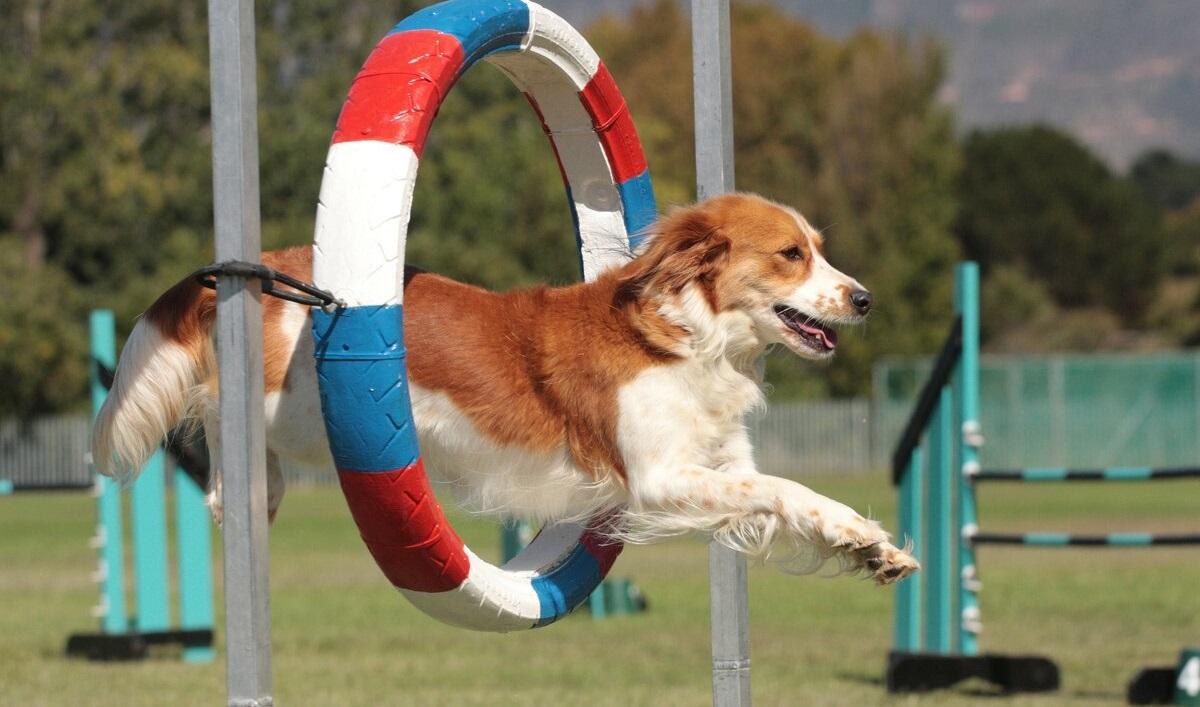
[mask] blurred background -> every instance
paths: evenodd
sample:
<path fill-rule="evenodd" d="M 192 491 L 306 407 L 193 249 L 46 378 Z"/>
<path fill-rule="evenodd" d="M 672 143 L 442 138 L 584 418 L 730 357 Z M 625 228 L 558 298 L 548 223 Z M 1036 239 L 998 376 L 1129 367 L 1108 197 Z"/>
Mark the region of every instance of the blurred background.
<path fill-rule="evenodd" d="M 950 323 L 950 266 L 960 257 L 983 264 L 984 350 L 1026 355 L 1085 351 L 1171 352 L 1200 343 L 1200 42 L 1200 5 L 1181 2 L 847 0 L 845 2 L 735 2 L 733 51 L 738 186 L 798 206 L 828 238 L 831 259 L 877 293 L 878 310 L 866 327 L 847 333 L 842 353 L 827 369 L 804 366 L 782 353 L 769 361 L 774 401 L 872 396 L 872 367 L 883 358 L 930 354 Z M 99 306 L 114 308 L 122 335 L 159 292 L 212 257 L 206 13 L 203 0 L 131 0 L 114 5 L 66 0 L 8 0 L 0 11 L 0 377 L 0 419 L 80 412 L 86 403 L 86 311 Z M 486 64 L 466 76 L 442 110 L 418 181 L 409 262 L 475 283 L 501 288 L 577 277 L 563 190 L 545 139 L 520 94 Z M 379 36 L 421 2 L 282 0 L 257 4 L 264 248 L 310 243 L 321 164 L 348 82 Z M 663 208 L 693 197 L 689 19 L 678 2 L 567 1 L 549 4 L 583 30 L 609 65 L 631 105 Z"/>
<path fill-rule="evenodd" d="M 846 331 L 837 361 L 815 368 L 781 352 L 768 360 L 771 410 L 753 423 L 761 465 L 772 474 L 862 476 L 843 491 L 888 519 L 892 503 L 881 471 L 950 322 L 952 266 L 963 258 L 982 266 L 984 459 L 989 465 L 1195 465 L 1200 458 L 1200 80 L 1200 4 L 1178 0 L 777 0 L 732 5 L 737 186 L 797 206 L 826 236 L 831 261 L 874 291 L 877 307 L 866 327 Z M 205 0 L 5 0 L 0 6 L 0 476 L 21 482 L 86 477 L 88 311 L 99 306 L 115 309 L 119 342 L 159 292 L 212 258 L 212 185 Z M 553 156 L 529 105 L 494 68 L 480 64 L 448 96 L 424 154 L 410 231 L 409 262 L 476 284 L 500 288 L 577 279 L 571 222 Z M 256 4 L 263 247 L 310 243 L 323 155 L 349 83 L 371 48 L 395 21 L 427 3 L 366 0 L 261 0 Z M 660 208 L 694 198 L 690 28 L 685 4 L 671 0 L 545 0 L 592 41 L 627 97 L 648 157 Z M 855 586 L 850 603 L 878 620 L 821 624 L 843 655 L 862 653 L 868 667 L 840 668 L 809 646 L 807 669 L 766 658 L 766 703 L 789 704 L 790 670 L 825 690 L 858 686 L 830 704 L 867 704 L 886 643 L 886 597 Z M 38 500 L 43 506 L 0 505 L 0 530 L 17 537 L 0 569 L 41 554 L 56 527 L 37 520 L 89 512 L 83 502 Z M 1140 626 L 1169 633 L 1172 647 L 1199 628 L 1178 585 L 1164 579 L 1165 596 L 1128 595 L 1120 612 L 1152 611 Z M 681 618 L 656 630 L 683 631 L 704 619 L 683 611 L 704 578 L 682 586 L 667 549 L 634 564 L 653 593 L 668 593 Z M 57 572 L 0 573 L 13 601 L 28 601 L 47 576 L 74 587 L 89 554 L 81 539 L 71 538 Z M 696 666 L 664 672 L 687 682 L 681 692 L 634 693 L 622 704 L 691 704 L 705 700 L 704 631 L 698 632 Z M 1029 615 L 1020 587 L 1059 560 L 998 563 L 1010 623 Z M 1194 517 L 1194 502 L 1150 490 L 1128 521 Z M 1118 622 L 1081 638 L 1043 614 L 1039 641 L 1102 644 L 1131 630 Z M 390 613 L 398 609 L 356 540 L 343 546 L 359 562 L 343 576 L 368 583 Z M 1130 655 L 1099 652 L 1078 659 L 1097 680 L 1133 669 Z M 61 634 L 0 613 L 0 633 L 34 632 L 31 651 L 48 651 Z M 513 692 L 512 703 L 542 702 L 570 681 L 601 686 L 606 676 L 589 674 Z M 300 617 L 305 578 L 282 568 L 283 616 Z M 1076 586 L 1134 568 L 1122 562 L 1099 566 L 1067 559 Z M 280 649 L 336 653 L 340 633 L 313 644 L 284 626 Z M 1023 520 L 1040 506 L 1006 491 L 997 518 Z M 786 640 L 787 618 L 757 605 L 771 640 Z M 762 591 L 783 601 L 797 586 L 770 573 Z M 845 598 L 824 582 L 805 599 L 819 607 Z M 1095 515 L 1076 503 L 1084 523 L 1100 524 L 1120 509 L 1098 502 Z M 280 549 L 296 558 L 312 547 L 311 528 Z M 293 480 L 328 483 L 325 470 L 292 469 Z M 1189 555 L 1149 561 L 1165 577 Z M 996 638 L 1028 646 L 1031 637 L 1012 626 Z M 340 500 L 319 489 L 339 511 L 338 532 L 352 538 Z M 1073 593 L 1050 596 L 1056 612 L 1070 611 Z M 457 703 L 431 690 L 423 704 Z M 372 618 L 343 606 L 369 630 Z M 479 685 L 478 704 L 495 696 Z M 319 671 L 315 658 L 295 670 Z M 646 650 L 672 651 L 662 640 Z M 875 644 L 851 648 L 864 635 Z"/>

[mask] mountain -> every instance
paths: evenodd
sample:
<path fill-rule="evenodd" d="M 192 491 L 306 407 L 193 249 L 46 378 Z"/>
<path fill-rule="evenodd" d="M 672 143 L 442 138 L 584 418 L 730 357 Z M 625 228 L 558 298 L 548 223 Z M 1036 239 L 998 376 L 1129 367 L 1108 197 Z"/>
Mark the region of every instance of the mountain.
<path fill-rule="evenodd" d="M 1068 130 L 1122 170 L 1144 149 L 1161 146 L 1196 159 L 1200 153 L 1200 2 L 1175 0 L 865 0 L 776 0 L 775 4 L 834 35 L 843 36 L 864 26 L 938 38 L 949 50 L 949 71 L 941 98 L 957 107 L 962 128 L 1043 121 Z M 603 13 L 625 14 L 640 3 L 636 0 L 547 0 L 545 4 L 582 28 Z"/>

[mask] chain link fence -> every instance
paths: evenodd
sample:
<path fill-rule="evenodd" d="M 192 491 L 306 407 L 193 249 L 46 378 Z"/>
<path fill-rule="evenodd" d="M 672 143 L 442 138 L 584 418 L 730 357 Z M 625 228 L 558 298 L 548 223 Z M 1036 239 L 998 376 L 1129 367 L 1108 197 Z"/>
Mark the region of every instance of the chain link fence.
<path fill-rule="evenodd" d="M 984 356 L 981 368 L 981 422 L 987 442 L 982 451 L 984 466 L 1011 468 L 1028 467 L 1179 466 L 1200 464 L 1200 352 L 1157 355 Z M 931 366 L 930 359 L 890 359 L 877 364 L 874 373 L 875 398 L 774 403 L 748 421 L 761 472 L 793 478 L 817 474 L 857 474 L 887 467 L 894 445 Z M 85 459 L 90 425 L 85 415 L 64 416 L 0 422 L 0 477 L 23 487 L 76 485 L 89 479 Z M 332 470 L 287 466 L 284 473 L 293 484 L 331 484 L 337 482 Z"/>
<path fill-rule="evenodd" d="M 1200 353 L 1190 352 L 1158 355 L 984 356 L 981 361 L 980 420 L 986 442 L 981 451 L 983 466 L 997 468 L 1052 467 L 1086 468 L 1116 466 L 1193 466 L 1200 462 Z M 877 441 L 874 451 L 876 462 L 885 464 L 931 366 L 930 360 L 888 360 L 876 365 L 874 381 Z"/>
<path fill-rule="evenodd" d="M 12 420 L 0 421 L 0 480 L 11 482 L 15 487 L 67 487 L 88 484 L 91 477 L 84 457 L 89 445 L 90 421 L 87 415 L 65 415 L 27 420 Z"/>
<path fill-rule="evenodd" d="M 861 473 L 871 469 L 871 425 L 870 402 L 864 399 L 775 404 L 764 413 L 753 416 L 750 426 L 759 466 L 764 473 L 793 477 L 822 473 Z M 40 418 L 31 422 L 9 421 L 0 423 L 0 480 L 6 479 L 21 487 L 51 486 L 87 482 L 89 474 L 85 461 L 89 436 L 89 421 L 85 415 Z M 337 476 L 329 469 L 285 465 L 285 475 L 291 484 L 335 484 Z"/>

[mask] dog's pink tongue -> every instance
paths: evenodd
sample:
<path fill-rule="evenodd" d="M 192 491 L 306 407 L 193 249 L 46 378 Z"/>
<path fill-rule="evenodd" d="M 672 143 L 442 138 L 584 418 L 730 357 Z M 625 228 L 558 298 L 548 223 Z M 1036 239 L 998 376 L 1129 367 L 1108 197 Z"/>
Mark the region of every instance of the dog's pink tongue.
<path fill-rule="evenodd" d="M 826 349 L 834 349 L 837 345 L 837 335 L 834 330 L 825 328 L 819 325 L 802 322 L 800 326 L 804 331 L 819 338 Z"/>

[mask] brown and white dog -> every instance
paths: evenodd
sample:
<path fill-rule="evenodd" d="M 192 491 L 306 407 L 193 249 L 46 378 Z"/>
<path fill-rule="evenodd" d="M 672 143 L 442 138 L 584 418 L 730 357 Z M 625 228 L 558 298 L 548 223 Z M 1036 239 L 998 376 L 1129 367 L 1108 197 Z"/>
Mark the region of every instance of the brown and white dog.
<path fill-rule="evenodd" d="M 622 508 L 620 536 L 638 543 L 697 530 L 750 555 L 766 557 L 778 541 L 811 569 L 832 556 L 847 570 L 865 570 L 881 584 L 899 580 L 919 567 L 875 522 L 792 481 L 757 473 L 743 416 L 763 403 L 761 361 L 768 347 L 781 343 L 803 358 L 823 361 L 833 356 L 838 338 L 830 325 L 860 323 L 871 307 L 871 296 L 857 281 L 833 268 L 823 256 L 821 236 L 794 210 L 748 194 L 733 194 L 677 210 L 658 221 L 649 244 L 636 258 L 588 283 L 494 293 L 423 272 L 407 272 L 403 311 L 413 411 L 427 468 L 455 486 L 470 508 L 544 521 L 588 518 L 605 509 Z M 111 393 L 95 425 L 92 456 L 101 472 L 120 475 L 139 467 L 168 431 L 189 418 L 203 423 L 210 445 L 216 445 L 216 370 L 213 350 L 214 294 L 187 278 L 162 295 L 138 322 L 122 354 Z M 318 397 L 308 309 L 301 305 L 266 297 L 263 303 L 269 502 L 272 518 L 284 494 L 280 459 L 332 468 Z M 264 264 L 303 280 L 311 280 L 311 248 L 303 247 L 263 254 Z M 210 505 L 221 518 L 220 474 L 214 470 Z"/>

